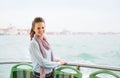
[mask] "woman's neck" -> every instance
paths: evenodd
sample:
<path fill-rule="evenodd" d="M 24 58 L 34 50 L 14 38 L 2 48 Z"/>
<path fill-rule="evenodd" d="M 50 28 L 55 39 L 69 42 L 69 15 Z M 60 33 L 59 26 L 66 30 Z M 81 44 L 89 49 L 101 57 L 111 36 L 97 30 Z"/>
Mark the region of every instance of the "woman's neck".
<path fill-rule="evenodd" d="M 41 39 L 42 41 L 44 36 L 35 35 L 40 39 Z"/>
<path fill-rule="evenodd" d="M 43 40 L 43 36 L 38 37 L 42 40 Z"/>

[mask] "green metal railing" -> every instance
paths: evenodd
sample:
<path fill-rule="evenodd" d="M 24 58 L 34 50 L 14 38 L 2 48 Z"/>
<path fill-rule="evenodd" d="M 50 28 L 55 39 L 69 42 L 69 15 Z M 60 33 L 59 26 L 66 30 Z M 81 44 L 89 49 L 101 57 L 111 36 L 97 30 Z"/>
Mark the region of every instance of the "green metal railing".
<path fill-rule="evenodd" d="M 94 72 L 89 75 L 89 78 L 100 78 L 96 75 L 103 74 L 107 74 L 115 77 L 116 78 L 120 78 L 120 76 L 116 74 L 115 73 L 108 70 L 99 70 L 95 72 Z"/>
<path fill-rule="evenodd" d="M 55 70 L 54 77 L 55 78 L 82 78 L 82 73 L 77 69 L 71 66 L 67 66 L 63 65 L 65 66 L 61 66 Z M 66 69 L 67 71 L 68 72 L 65 71 Z"/>
<path fill-rule="evenodd" d="M 29 63 L 19 63 L 15 65 L 14 65 L 11 70 L 10 78 L 32 78 L 32 68 L 33 68 L 31 64 Z M 23 66 L 25 67 L 22 67 Z"/>

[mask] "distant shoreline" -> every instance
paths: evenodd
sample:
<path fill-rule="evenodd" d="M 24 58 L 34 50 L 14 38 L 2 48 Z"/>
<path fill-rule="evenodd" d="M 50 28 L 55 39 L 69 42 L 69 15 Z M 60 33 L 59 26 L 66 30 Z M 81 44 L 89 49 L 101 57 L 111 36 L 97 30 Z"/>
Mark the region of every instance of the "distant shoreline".
<path fill-rule="evenodd" d="M 112 32 L 114 31 L 103 32 L 97 31 L 99 32 L 89 32 L 85 31 L 87 32 L 80 31 L 76 32 L 67 30 L 64 30 L 60 31 L 54 32 L 56 31 L 49 31 L 45 33 L 48 35 L 93 35 L 98 34 L 105 35 L 109 34 L 110 35 L 115 35 L 120 34 L 120 32 Z M 30 33 L 30 29 L 18 29 L 11 27 L 7 27 L 9 28 L 0 28 L 0 35 L 28 35 Z"/>
<path fill-rule="evenodd" d="M 44 34 L 49 35 L 120 35 L 120 32 L 47 32 Z M 7 33 L 9 32 L 5 33 L 1 33 L 0 31 L 0 35 L 29 35 L 29 31 L 28 33 Z"/>

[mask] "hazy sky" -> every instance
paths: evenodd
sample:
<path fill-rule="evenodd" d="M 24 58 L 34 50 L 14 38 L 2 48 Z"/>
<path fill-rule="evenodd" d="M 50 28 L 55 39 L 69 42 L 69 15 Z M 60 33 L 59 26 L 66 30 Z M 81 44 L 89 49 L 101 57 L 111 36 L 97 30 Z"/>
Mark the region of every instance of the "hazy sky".
<path fill-rule="evenodd" d="M 120 0 L 0 0 L 0 29 L 1 27 L 3 28 L 11 26 L 18 28 L 31 28 L 31 24 L 34 17 L 39 16 L 43 17 L 45 19 L 46 23 L 46 31 L 60 31 L 66 29 L 72 31 L 77 31 L 96 32 L 118 32 L 120 31 Z"/>

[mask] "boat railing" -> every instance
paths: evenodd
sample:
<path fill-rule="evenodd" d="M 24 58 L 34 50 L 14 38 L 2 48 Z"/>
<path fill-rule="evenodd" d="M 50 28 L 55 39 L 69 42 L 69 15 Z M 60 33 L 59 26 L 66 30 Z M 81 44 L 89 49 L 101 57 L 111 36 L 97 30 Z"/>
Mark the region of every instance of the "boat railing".
<path fill-rule="evenodd" d="M 96 65 L 84 64 L 73 64 L 69 63 L 64 65 L 75 66 L 80 70 L 81 67 L 88 68 L 89 68 L 102 69 L 116 71 L 120 71 L 120 67 L 107 66 Z M 23 61 L 21 62 L 0 62 L 0 64 L 12 64 L 23 63 Z M 26 62 L 24 63 L 33 63 L 28 61 Z"/>

